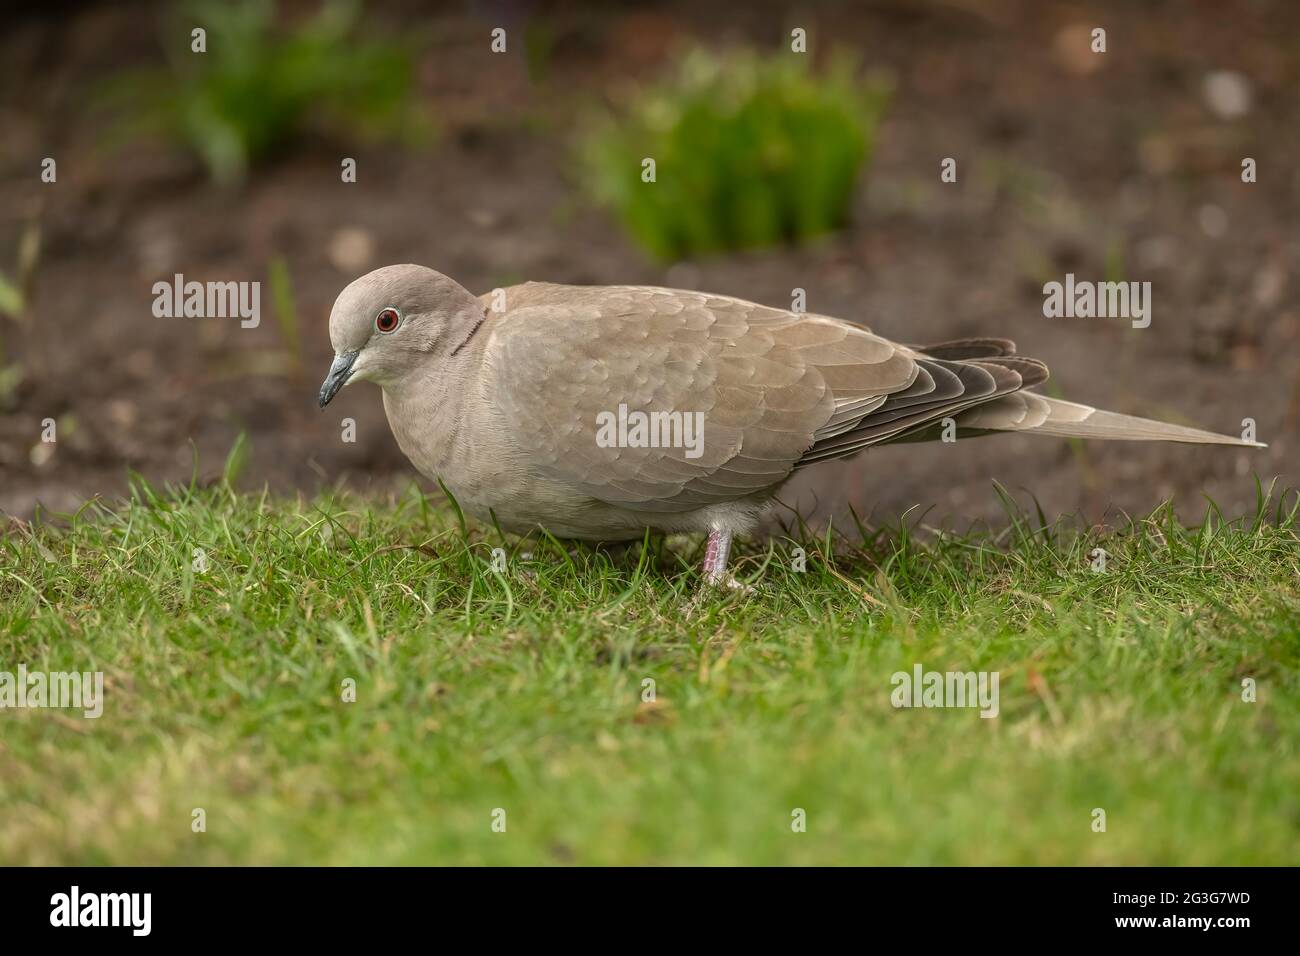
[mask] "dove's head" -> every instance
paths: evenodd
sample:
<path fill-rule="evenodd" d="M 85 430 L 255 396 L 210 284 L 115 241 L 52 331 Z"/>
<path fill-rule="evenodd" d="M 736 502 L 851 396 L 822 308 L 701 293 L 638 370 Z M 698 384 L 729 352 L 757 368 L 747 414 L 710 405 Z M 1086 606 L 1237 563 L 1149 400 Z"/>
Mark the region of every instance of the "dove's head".
<path fill-rule="evenodd" d="M 459 284 L 430 268 L 406 264 L 383 267 L 354 280 L 338 295 L 330 315 L 329 330 L 335 358 L 320 391 L 319 404 L 323 409 L 340 389 L 351 381 L 370 380 L 386 388 L 396 386 L 410 373 L 453 354 L 472 335 L 487 313 L 482 303 Z"/>

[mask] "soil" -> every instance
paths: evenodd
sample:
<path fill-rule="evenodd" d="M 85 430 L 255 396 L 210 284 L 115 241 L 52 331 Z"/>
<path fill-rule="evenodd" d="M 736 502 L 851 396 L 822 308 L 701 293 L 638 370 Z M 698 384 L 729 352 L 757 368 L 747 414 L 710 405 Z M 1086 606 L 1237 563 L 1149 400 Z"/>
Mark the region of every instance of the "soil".
<path fill-rule="evenodd" d="M 162 62 L 155 4 L 56 4 L 10 17 L 0 41 L 0 271 L 10 275 L 24 221 L 39 215 L 42 250 L 25 326 L 0 315 L 5 361 L 22 366 L 23 378 L 0 412 L 0 510 L 20 517 L 125 493 L 129 468 L 158 483 L 214 475 L 241 430 L 252 440 L 246 485 L 308 490 L 338 483 L 380 494 L 418 479 L 390 436 L 376 388 L 350 387 L 322 414 L 315 397 L 330 358 L 326 321 L 334 297 L 356 274 L 392 261 L 430 264 L 476 292 L 527 279 L 575 283 L 645 283 L 699 288 L 789 307 L 793 288 L 806 289 L 809 310 L 859 321 L 892 338 L 919 343 L 975 334 L 1005 335 L 1053 368 L 1048 392 L 1098 406 L 1238 434 L 1249 417 L 1269 449 L 1069 442 L 1018 435 L 886 448 L 804 472 L 781 498 L 817 518 L 855 510 L 883 522 L 920 503 L 934 521 L 1005 520 L 991 482 L 1033 493 L 1047 511 L 1102 521 L 1110 508 L 1144 513 L 1172 495 L 1193 519 L 1209 495 L 1231 514 L 1254 503 L 1255 475 L 1300 484 L 1300 278 L 1300 5 L 1289 2 L 899 2 L 842 6 L 724 5 L 510 5 L 501 17 L 475 5 L 429 14 L 421 4 L 371 3 L 366 26 L 428 35 L 419 70 L 420 95 L 441 131 L 427 151 L 306 139 L 232 191 L 209 184 L 197 162 L 174 149 L 140 142 L 110 153 L 89 93 L 119 70 Z M 816 244 L 660 266 L 636 248 L 607 213 L 584 202 L 571 148 L 583 111 L 619 84 L 653 78 L 681 43 L 783 45 L 793 25 L 806 27 L 814 54 L 841 44 L 890 77 L 896 91 L 849 228 Z M 1136 330 L 1123 320 L 1044 318 L 1043 281 L 1108 278 L 1119 267 L 1127 280 L 1152 282 L 1153 324 Z M 253 330 L 232 319 L 154 318 L 152 284 L 179 272 L 192 281 L 263 279 L 263 322 Z M 521 37 L 527 18 L 546 18 L 554 47 L 542 75 L 530 75 L 520 56 L 490 54 L 487 35 L 496 24 Z M 267 264 L 278 255 L 288 263 L 301 319 L 300 347 L 276 323 L 267 299 Z M 1217 70 L 1239 73 L 1251 97 L 1244 115 L 1228 117 L 1213 95 Z M 355 155 L 359 181 L 340 183 L 339 160 Z M 1086 50 L 1093 26 L 1107 29 L 1107 53 Z M 939 182 L 942 158 L 957 158 L 957 183 Z M 57 421 L 58 442 L 41 449 L 42 420 Z M 57 183 L 39 181 L 44 156 L 57 157 Z M 1241 182 L 1242 157 L 1256 159 L 1258 182 Z M 341 441 L 342 418 L 356 419 L 356 442 Z"/>

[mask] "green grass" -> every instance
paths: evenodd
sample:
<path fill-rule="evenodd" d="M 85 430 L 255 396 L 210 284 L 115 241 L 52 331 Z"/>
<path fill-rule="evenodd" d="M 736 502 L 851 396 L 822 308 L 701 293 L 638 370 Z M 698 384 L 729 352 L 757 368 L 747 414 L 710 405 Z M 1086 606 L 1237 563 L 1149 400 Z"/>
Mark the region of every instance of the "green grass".
<path fill-rule="evenodd" d="M 845 225 L 860 168 L 871 156 L 888 95 L 882 82 L 860 80 L 853 62 L 841 57 L 821 74 L 811 70 L 808 55 L 782 53 L 766 56 L 740 51 L 721 57 L 697 49 L 683 58 L 664 82 L 626 97 L 617 110 L 595 122 L 579 148 L 586 187 L 596 200 L 611 206 L 631 236 L 656 258 L 667 260 L 697 254 L 805 241 Z M 654 181 L 648 182 L 646 159 L 654 160 Z"/>
<path fill-rule="evenodd" d="M 452 508 L 414 492 L 383 502 L 333 495 L 310 501 L 234 494 L 227 485 L 156 493 L 137 482 L 132 501 L 30 526 L 13 523 L 0 539 L 0 670 L 104 670 L 106 709 L 98 721 L 55 710 L 0 710 L 0 863 L 181 864 L 243 863 L 1288 864 L 1300 857 L 1299 548 L 1295 508 L 1264 500 L 1253 519 L 1181 528 L 1168 509 L 1109 531 L 1044 530 L 1018 512 L 1000 534 L 936 535 L 912 526 L 837 537 L 833 564 L 824 541 L 806 540 L 807 572 L 793 571 L 788 541 L 743 557 L 738 569 L 758 590 L 694 599 L 699 541 L 675 539 L 618 555 L 512 541 L 506 574 L 491 569 L 496 532 L 462 528 Z M 889 676 L 918 662 L 928 669 L 998 671 L 1001 714 L 987 721 L 969 710 L 894 710 Z M 1100 545 L 1110 554 L 1105 572 L 1092 571 L 1087 554 Z M 1258 702 L 1242 702 L 1241 681 L 1257 680 Z M 791 832 L 792 809 L 806 810 L 807 832 Z M 191 832 L 193 808 L 206 810 L 206 833 Z M 506 809 L 506 833 L 492 832 L 493 809 Z M 1095 807 L 1107 811 L 1107 832 L 1092 832 Z M 656 682 L 656 704 L 641 702 L 644 679 Z M 356 702 L 340 700 L 345 679 L 356 680 Z M 194 571 L 196 547 L 206 552 L 207 571 Z"/>

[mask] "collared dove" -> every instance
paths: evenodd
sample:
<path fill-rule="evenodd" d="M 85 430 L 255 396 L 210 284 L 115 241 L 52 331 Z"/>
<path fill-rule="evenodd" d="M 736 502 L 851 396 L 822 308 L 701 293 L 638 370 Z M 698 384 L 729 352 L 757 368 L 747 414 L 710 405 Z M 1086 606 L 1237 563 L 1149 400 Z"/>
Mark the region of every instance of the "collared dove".
<path fill-rule="evenodd" d="M 383 267 L 355 280 L 338 295 L 328 323 L 335 358 L 318 396 L 322 408 L 352 380 L 378 383 L 393 435 L 418 471 L 441 480 L 467 512 L 521 535 L 543 527 L 559 537 L 608 541 L 636 539 L 646 530 L 708 533 L 703 577 L 711 584 L 731 583 L 726 570 L 732 535 L 750 532 L 782 484 L 800 467 L 883 443 L 1020 431 L 1067 437 L 1173 441 L 1261 447 L 1255 442 L 1106 411 L 1032 393 L 1049 375 L 1043 362 L 1016 355 L 1009 339 L 975 338 L 920 347 L 894 343 L 857 324 L 823 315 L 799 314 L 722 295 L 645 286 L 583 287 L 531 282 L 476 297 L 453 280 L 428 268 L 411 264 Z"/>

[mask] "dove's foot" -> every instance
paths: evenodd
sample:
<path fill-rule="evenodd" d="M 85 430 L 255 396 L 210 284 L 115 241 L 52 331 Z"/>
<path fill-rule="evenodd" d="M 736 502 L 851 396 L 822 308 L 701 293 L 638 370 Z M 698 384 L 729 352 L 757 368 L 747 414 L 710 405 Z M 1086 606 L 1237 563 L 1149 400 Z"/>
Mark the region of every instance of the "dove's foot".
<path fill-rule="evenodd" d="M 706 584 L 713 586 L 726 586 L 733 580 L 727 571 L 727 567 L 731 545 L 732 533 L 715 525 L 710 529 L 703 567 L 703 576 Z"/>
<path fill-rule="evenodd" d="M 732 575 L 727 575 L 726 580 L 719 585 L 727 590 L 740 592 L 746 595 L 752 595 L 756 593 L 755 587 L 739 580 Z"/>
<path fill-rule="evenodd" d="M 706 587 L 716 587 L 750 594 L 754 593 L 754 588 L 737 580 L 727 569 L 732 537 L 731 531 L 715 527 L 710 531 L 703 568 L 703 575 Z"/>
<path fill-rule="evenodd" d="M 703 583 L 696 589 L 694 594 L 684 608 L 684 615 L 688 620 L 694 617 L 703 605 L 718 597 L 720 589 L 726 596 L 737 594 L 748 597 L 757 593 L 756 587 L 742 582 L 729 574 L 725 580 L 716 584 Z"/>
<path fill-rule="evenodd" d="M 715 526 L 710 531 L 702 571 L 703 583 L 687 606 L 685 614 L 688 618 L 694 615 L 704 601 L 717 593 L 716 589 L 750 595 L 755 593 L 755 588 L 738 580 L 728 572 L 727 567 L 732 537 L 732 531 Z"/>

